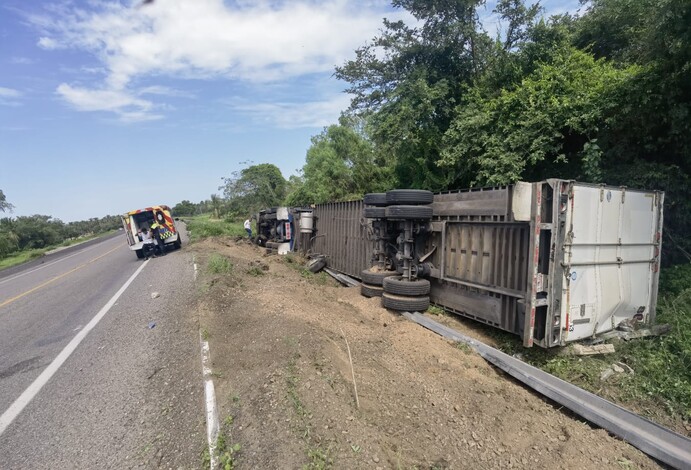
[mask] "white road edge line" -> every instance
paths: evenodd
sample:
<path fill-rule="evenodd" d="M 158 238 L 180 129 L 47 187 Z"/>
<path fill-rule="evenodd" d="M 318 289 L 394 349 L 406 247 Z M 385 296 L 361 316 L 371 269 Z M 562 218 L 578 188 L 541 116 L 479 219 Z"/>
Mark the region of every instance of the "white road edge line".
<path fill-rule="evenodd" d="M 216 403 L 215 390 L 212 378 L 212 371 L 209 366 L 210 360 L 210 351 L 208 342 L 203 340 L 202 334 L 200 330 L 200 336 L 202 359 L 202 366 L 205 385 L 206 416 L 207 428 L 207 435 L 210 458 L 210 470 L 217 469 L 216 443 L 218 435 L 219 429 L 217 409 Z"/>
<path fill-rule="evenodd" d="M 38 377 L 34 381 L 12 404 L 0 417 L 0 437 L 14 420 L 33 399 L 75 350 L 87 335 L 99 322 L 112 307 L 118 299 L 145 267 L 148 261 L 145 261 L 106 304 L 92 319 L 65 347 Z"/>
<path fill-rule="evenodd" d="M 210 367 L 210 350 L 208 342 L 204 340 L 202 332 L 200 327 L 200 341 L 201 347 L 202 367 L 204 382 L 206 409 L 207 435 L 208 445 L 210 457 L 210 469 L 215 470 L 217 467 L 216 444 L 219 431 L 219 424 L 215 393 L 215 389 L 212 378 L 212 371 Z M 193 256 L 194 276 L 194 281 L 196 281 L 198 273 L 198 268 L 195 255 Z"/>

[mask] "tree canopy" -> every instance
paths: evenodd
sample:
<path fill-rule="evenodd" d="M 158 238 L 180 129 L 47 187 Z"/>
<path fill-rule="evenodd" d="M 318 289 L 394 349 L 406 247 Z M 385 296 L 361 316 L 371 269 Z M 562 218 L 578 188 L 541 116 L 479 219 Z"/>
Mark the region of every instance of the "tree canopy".
<path fill-rule="evenodd" d="M 7 203 L 6 197 L 3 191 L 1 189 L 0 191 L 0 211 L 4 212 L 8 211 L 12 211 L 12 210 L 14 206 L 8 202 Z"/>
<path fill-rule="evenodd" d="M 542 18 L 540 6 L 519 0 L 499 0 L 493 12 L 502 24 L 497 35 L 489 35 L 478 19 L 483 0 L 393 0 L 392 5 L 407 10 L 417 21 L 414 26 L 384 20 L 382 33 L 355 51 L 355 57 L 336 69 L 336 76 L 348 83 L 353 97 L 348 114 L 362 117 L 375 154 L 386 155 L 394 186 L 441 190 L 480 185 L 508 184 L 520 180 L 537 180 L 554 177 L 667 191 L 664 226 L 667 239 L 680 254 L 691 251 L 691 243 L 686 235 L 691 229 L 691 206 L 687 197 L 691 160 L 691 0 L 592 0 L 579 16 L 562 15 Z"/>
<path fill-rule="evenodd" d="M 342 117 L 338 125 L 333 125 L 326 128 L 318 135 L 311 138 L 312 143 L 307 152 L 305 165 L 302 170 L 302 178 L 292 180 L 287 205 L 296 206 L 333 201 L 340 201 L 361 198 L 365 193 L 379 191 L 390 187 L 393 180 L 391 172 L 386 163 L 375 151 L 374 146 L 364 133 L 362 120 L 352 118 Z"/>
<path fill-rule="evenodd" d="M 263 163 L 247 167 L 238 172 L 234 172 L 231 178 L 223 178 L 224 184 L 219 187 L 228 202 L 228 209 L 232 216 L 241 216 L 254 213 L 263 208 L 281 205 L 286 195 L 286 181 L 278 167 L 272 164 Z"/>

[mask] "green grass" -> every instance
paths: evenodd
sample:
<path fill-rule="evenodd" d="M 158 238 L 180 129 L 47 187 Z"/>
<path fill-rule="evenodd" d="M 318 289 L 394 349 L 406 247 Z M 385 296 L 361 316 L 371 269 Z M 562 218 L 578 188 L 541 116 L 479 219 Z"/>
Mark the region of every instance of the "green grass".
<path fill-rule="evenodd" d="M 469 344 L 462 342 L 457 342 L 455 345 L 456 348 L 466 354 L 469 354 L 473 352 L 473 350 Z"/>
<path fill-rule="evenodd" d="M 206 215 L 186 218 L 187 229 L 190 235 L 190 241 L 194 242 L 204 238 L 219 236 L 226 236 L 231 237 L 242 236 L 246 236 L 246 233 L 241 222 L 229 222 L 223 219 L 213 219 Z"/>
<path fill-rule="evenodd" d="M 247 270 L 247 274 L 252 276 L 255 277 L 263 276 L 266 272 L 260 267 L 256 266 L 252 266 Z"/>
<path fill-rule="evenodd" d="M 228 258 L 214 253 L 209 258 L 207 264 L 207 269 L 210 273 L 215 274 L 231 274 L 233 270 L 233 265 Z"/>
<path fill-rule="evenodd" d="M 34 249 L 20 252 L 11 256 L 0 259 L 0 270 L 21 264 L 36 258 L 43 256 L 48 249 Z"/>
<path fill-rule="evenodd" d="M 236 458 L 241 448 L 240 444 L 231 444 L 227 442 L 225 432 L 221 431 L 218 435 L 215 450 L 218 456 L 218 461 L 221 469 L 226 470 L 231 470 L 236 467 Z M 232 417 L 231 419 L 231 425 L 232 423 Z"/>
<path fill-rule="evenodd" d="M 114 230 L 111 231 L 86 237 L 82 237 L 71 240 L 66 240 L 59 244 L 49 246 L 45 248 L 25 250 L 0 259 L 0 270 L 25 263 L 33 259 L 39 258 L 45 255 L 47 252 L 60 247 L 67 247 L 93 239 L 111 234 L 115 232 Z"/>
<path fill-rule="evenodd" d="M 440 307 L 435 305 L 431 305 L 427 310 L 426 313 L 437 316 L 441 315 L 445 315 L 445 311 L 444 309 Z"/>

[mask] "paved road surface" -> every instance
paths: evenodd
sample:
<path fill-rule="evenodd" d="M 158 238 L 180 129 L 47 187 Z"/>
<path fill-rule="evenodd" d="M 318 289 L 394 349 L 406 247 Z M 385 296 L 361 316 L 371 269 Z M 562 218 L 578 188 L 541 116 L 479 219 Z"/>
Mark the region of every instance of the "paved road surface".
<path fill-rule="evenodd" d="M 205 443 L 204 402 L 200 361 L 198 324 L 190 302 L 193 297 L 193 269 L 190 257 L 182 250 L 170 252 L 167 256 L 142 262 L 128 249 L 121 236 L 50 258 L 40 265 L 0 278 L 0 465 L 3 469 L 80 468 L 199 468 Z M 24 393 L 70 343 L 109 302 L 138 269 L 142 268 L 114 304 L 35 396 Z M 7 427 L 9 409 L 27 396 L 32 399 Z M 151 292 L 160 292 L 160 298 L 152 299 Z"/>

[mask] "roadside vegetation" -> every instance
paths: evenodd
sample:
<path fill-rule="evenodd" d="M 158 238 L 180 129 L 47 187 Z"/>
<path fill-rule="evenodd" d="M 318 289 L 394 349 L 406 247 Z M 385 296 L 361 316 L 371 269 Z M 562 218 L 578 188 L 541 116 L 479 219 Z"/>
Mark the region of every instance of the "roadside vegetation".
<path fill-rule="evenodd" d="M 52 251 L 61 248 L 72 246 L 99 237 L 114 233 L 116 229 L 106 231 L 68 239 L 56 244 L 46 246 L 42 248 L 26 248 L 21 250 L 15 251 L 0 258 L 0 270 L 21 264 L 34 259 L 39 258 Z"/>
<path fill-rule="evenodd" d="M 247 236 L 241 221 L 234 221 L 226 219 L 213 218 L 211 214 L 204 215 L 184 218 L 191 241 L 193 242 L 200 239 L 217 236 L 226 236 L 230 237 Z"/>

